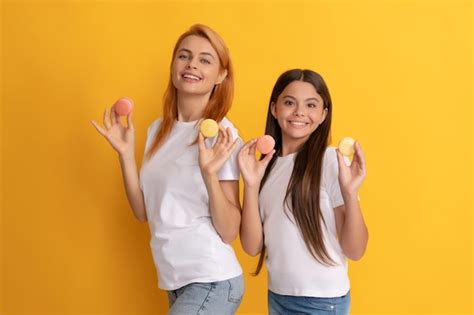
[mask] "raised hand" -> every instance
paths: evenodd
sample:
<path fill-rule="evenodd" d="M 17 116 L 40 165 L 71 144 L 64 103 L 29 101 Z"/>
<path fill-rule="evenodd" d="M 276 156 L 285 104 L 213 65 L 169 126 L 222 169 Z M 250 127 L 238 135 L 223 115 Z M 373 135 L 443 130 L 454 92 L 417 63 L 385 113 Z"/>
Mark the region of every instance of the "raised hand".
<path fill-rule="evenodd" d="M 107 140 L 112 146 L 119 154 L 124 156 L 129 155 L 133 156 L 134 152 L 134 128 L 132 120 L 132 115 L 130 112 L 127 116 L 127 127 L 121 123 L 119 118 L 115 112 L 114 108 L 110 109 L 106 108 L 104 112 L 103 120 L 104 128 L 94 121 L 91 122 L 98 132 L 107 139 Z"/>
<path fill-rule="evenodd" d="M 241 149 L 238 155 L 238 162 L 240 170 L 244 180 L 245 185 L 250 187 L 254 187 L 259 185 L 264 175 L 266 167 L 272 158 L 275 151 L 274 149 L 261 160 L 257 160 L 255 156 L 256 148 L 257 138 L 256 138 L 246 143 Z"/>
<path fill-rule="evenodd" d="M 351 165 L 347 166 L 344 161 L 343 157 L 341 153 L 338 149 L 336 149 L 339 168 L 339 182 L 342 194 L 357 194 L 358 190 L 362 184 L 366 176 L 366 166 L 364 154 L 360 145 L 359 142 L 355 142 L 354 146 L 355 150 L 354 156 Z"/>
<path fill-rule="evenodd" d="M 211 148 L 207 148 L 204 141 L 204 137 L 200 131 L 198 140 L 199 152 L 199 163 L 201 171 L 203 175 L 215 175 L 219 171 L 222 166 L 228 159 L 237 146 L 237 142 L 239 139 L 234 140 L 230 128 L 225 129 L 221 126 L 219 126 L 219 130 L 218 137 L 216 142 Z"/>

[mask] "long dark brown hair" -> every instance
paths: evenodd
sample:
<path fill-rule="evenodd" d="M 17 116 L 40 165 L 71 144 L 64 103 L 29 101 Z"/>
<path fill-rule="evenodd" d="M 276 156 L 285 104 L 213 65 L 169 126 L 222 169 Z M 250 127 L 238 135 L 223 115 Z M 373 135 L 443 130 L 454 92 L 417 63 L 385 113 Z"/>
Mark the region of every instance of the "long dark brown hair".
<path fill-rule="evenodd" d="M 291 212 L 301 233 L 308 250 L 317 261 L 325 265 L 335 265 L 327 251 L 323 237 L 323 228 L 325 224 L 320 207 L 320 187 L 323 159 L 325 151 L 330 141 L 330 134 L 332 111 L 332 104 L 329 91 L 325 82 L 319 74 L 311 70 L 293 69 L 283 73 L 278 79 L 273 89 L 270 99 L 268 110 L 265 134 L 270 135 L 276 140 L 275 148 L 276 152 L 267 167 L 260 186 L 261 190 L 269 176 L 277 158 L 281 154 L 282 146 L 282 132 L 277 120 L 272 114 L 271 110 L 272 104 L 276 104 L 279 96 L 288 85 L 295 81 L 301 81 L 311 83 L 323 100 L 323 105 L 327 112 L 325 119 L 309 137 L 307 141 L 300 147 L 296 156 L 293 169 L 286 192 L 283 207 Z M 257 268 L 254 275 L 260 273 L 265 257 L 265 248 L 263 246 Z"/>

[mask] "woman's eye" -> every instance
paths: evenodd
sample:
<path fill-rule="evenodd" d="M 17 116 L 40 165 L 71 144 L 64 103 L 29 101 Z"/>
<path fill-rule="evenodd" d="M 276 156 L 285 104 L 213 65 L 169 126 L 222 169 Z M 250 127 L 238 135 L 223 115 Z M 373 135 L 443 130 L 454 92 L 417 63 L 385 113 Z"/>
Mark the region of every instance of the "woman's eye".
<path fill-rule="evenodd" d="M 202 58 L 204 59 L 201 59 L 201 62 L 205 64 L 210 64 L 210 61 L 206 59 Z"/>
<path fill-rule="evenodd" d="M 307 105 L 309 106 L 307 107 L 311 108 L 315 108 L 317 105 L 313 103 L 311 103 Z"/>
<path fill-rule="evenodd" d="M 188 58 L 187 55 L 180 55 L 179 54 L 178 59 L 184 60 Z"/>
<path fill-rule="evenodd" d="M 287 100 L 283 103 L 286 105 L 293 105 L 293 102 L 289 100 Z"/>

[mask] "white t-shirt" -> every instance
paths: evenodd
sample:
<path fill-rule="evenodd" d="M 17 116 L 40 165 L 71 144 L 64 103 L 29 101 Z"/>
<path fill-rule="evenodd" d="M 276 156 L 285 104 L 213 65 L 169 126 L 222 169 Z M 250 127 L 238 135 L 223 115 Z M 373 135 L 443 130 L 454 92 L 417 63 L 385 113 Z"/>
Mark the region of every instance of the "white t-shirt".
<path fill-rule="evenodd" d="M 231 245 L 224 243 L 214 228 L 210 215 L 208 194 L 200 171 L 198 159 L 198 144 L 190 145 L 196 140 L 198 133 L 198 121 L 190 122 L 182 122 L 176 121 L 168 137 L 153 157 L 143 163 L 140 173 L 140 185 L 143 192 L 151 236 L 150 244 L 155 264 L 158 270 L 159 288 L 166 290 L 174 290 L 193 282 L 206 282 L 221 281 L 235 277 L 243 273 Z M 219 180 L 239 180 L 239 171 L 237 161 L 238 147 L 229 159 L 222 167 L 218 174 Z M 152 123 L 148 129 L 145 152 L 150 148 L 161 121 L 159 118 Z M 238 137 L 238 132 L 230 121 L 225 118 L 219 124 L 225 128 L 230 127 L 234 138 Z M 205 139 L 208 147 L 215 143 L 217 137 Z"/>
<path fill-rule="evenodd" d="M 326 266 L 316 261 L 307 248 L 291 211 L 284 211 L 284 198 L 293 169 L 296 153 L 282 157 L 278 157 L 272 170 L 266 182 L 261 191 L 259 200 L 260 212 L 264 227 L 265 243 L 268 255 L 266 262 L 268 270 L 269 284 L 269 289 L 277 294 L 297 296 L 328 297 L 335 297 L 344 296 L 349 290 L 350 286 L 347 271 L 347 259 L 343 253 L 338 240 L 334 210 L 333 209 L 344 204 L 338 181 L 338 166 L 335 148 L 328 147 L 325 152 L 323 160 L 320 191 L 320 206 L 327 228 L 322 223 L 324 241 L 329 255 L 337 265 L 333 266 Z M 291 195 L 289 199 L 291 206 Z"/>

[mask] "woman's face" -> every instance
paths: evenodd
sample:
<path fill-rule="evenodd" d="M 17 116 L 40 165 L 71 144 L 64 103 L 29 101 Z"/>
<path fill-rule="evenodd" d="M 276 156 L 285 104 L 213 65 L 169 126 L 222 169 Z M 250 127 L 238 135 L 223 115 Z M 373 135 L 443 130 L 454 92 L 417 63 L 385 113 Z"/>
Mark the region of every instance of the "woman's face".
<path fill-rule="evenodd" d="M 201 95 L 210 94 L 214 86 L 221 83 L 225 78 L 227 74 L 226 70 L 221 70 L 220 62 L 217 53 L 208 40 L 202 37 L 191 35 L 185 38 L 180 44 L 177 50 L 176 55 L 173 61 L 172 70 L 172 80 L 173 84 L 179 93 Z"/>
<path fill-rule="evenodd" d="M 272 103 L 271 110 L 272 114 L 277 120 L 282 132 L 282 137 L 283 141 L 287 141 L 296 142 L 300 144 L 304 143 L 309 137 L 325 119 L 327 112 L 324 108 L 323 100 L 317 92 L 312 84 L 302 81 L 293 81 L 287 86 L 279 96 L 276 103 Z"/>

